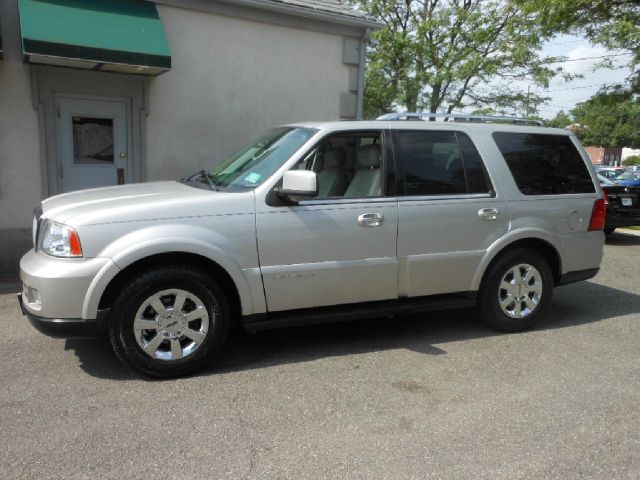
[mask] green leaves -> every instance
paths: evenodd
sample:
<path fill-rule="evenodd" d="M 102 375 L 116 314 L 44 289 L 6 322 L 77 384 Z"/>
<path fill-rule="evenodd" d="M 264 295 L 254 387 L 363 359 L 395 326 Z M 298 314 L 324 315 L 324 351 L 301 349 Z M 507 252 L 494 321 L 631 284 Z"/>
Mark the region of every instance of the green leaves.
<path fill-rule="evenodd" d="M 511 0 L 526 12 L 535 14 L 539 16 L 541 28 L 545 35 L 564 33 L 576 33 L 583 34 L 593 43 L 601 44 L 610 49 L 621 49 L 630 51 L 633 55 L 632 65 L 640 65 L 640 2 L 635 0 Z M 635 81 L 640 82 L 640 72 L 635 72 Z"/>
<path fill-rule="evenodd" d="M 353 0 L 356 5 L 386 26 L 373 34 L 373 41 L 368 51 L 368 63 L 365 86 L 365 116 L 369 118 L 395 110 L 453 111 L 471 106 L 479 108 L 496 108 L 502 113 L 519 113 L 534 112 L 542 97 L 531 95 L 514 87 L 512 81 L 526 79 L 546 87 L 551 78 L 562 72 L 552 64 L 555 58 L 543 58 L 540 53 L 543 39 L 538 22 L 540 14 L 528 11 L 506 0 Z"/>
<path fill-rule="evenodd" d="M 575 122 L 582 125 L 577 134 L 585 145 L 589 145 L 609 147 L 621 147 L 640 148 L 640 95 L 635 94 L 628 89 L 618 87 L 610 90 L 604 90 L 595 95 L 585 102 L 578 104 L 571 112 Z"/>

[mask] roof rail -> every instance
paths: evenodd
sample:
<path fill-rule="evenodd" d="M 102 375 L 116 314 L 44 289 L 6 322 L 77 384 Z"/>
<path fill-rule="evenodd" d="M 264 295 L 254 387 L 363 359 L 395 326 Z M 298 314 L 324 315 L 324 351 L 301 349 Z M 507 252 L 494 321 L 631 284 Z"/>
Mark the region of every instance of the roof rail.
<path fill-rule="evenodd" d="M 504 123 L 510 123 L 518 125 L 523 125 L 544 126 L 544 122 L 540 120 L 502 116 L 475 115 L 448 113 L 411 112 L 397 112 L 383 115 L 377 118 L 377 120 L 389 121 L 402 120 L 420 120 L 441 119 L 442 121 L 459 122 L 466 122 L 489 123 L 495 122 Z"/>

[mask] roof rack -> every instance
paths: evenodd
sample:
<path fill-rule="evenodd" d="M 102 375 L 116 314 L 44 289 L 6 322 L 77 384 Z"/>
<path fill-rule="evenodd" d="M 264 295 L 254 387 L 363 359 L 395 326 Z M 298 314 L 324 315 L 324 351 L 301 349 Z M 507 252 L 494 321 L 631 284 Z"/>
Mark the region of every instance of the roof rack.
<path fill-rule="evenodd" d="M 517 125 L 523 125 L 544 126 L 544 122 L 540 120 L 502 116 L 474 115 L 447 113 L 411 112 L 397 112 L 383 115 L 377 118 L 377 120 L 389 121 L 402 120 L 421 120 L 440 119 L 443 121 L 458 122 L 495 123 L 509 123 Z"/>

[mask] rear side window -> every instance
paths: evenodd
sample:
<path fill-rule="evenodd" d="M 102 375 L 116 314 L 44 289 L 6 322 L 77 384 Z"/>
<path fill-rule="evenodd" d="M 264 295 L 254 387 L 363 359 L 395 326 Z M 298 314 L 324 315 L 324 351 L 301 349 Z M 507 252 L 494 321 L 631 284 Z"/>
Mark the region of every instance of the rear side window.
<path fill-rule="evenodd" d="M 465 194 L 472 193 L 487 193 L 491 191 L 487 177 L 479 154 L 469 137 L 462 132 L 443 131 L 407 130 L 394 132 L 394 150 L 399 163 L 399 169 L 402 173 L 403 187 L 400 192 L 408 196 Z"/>
<path fill-rule="evenodd" d="M 593 193 L 595 189 L 587 167 L 576 147 L 568 136 L 501 132 L 494 132 L 493 137 L 507 164 L 520 191 L 525 195 L 541 195 Z"/>

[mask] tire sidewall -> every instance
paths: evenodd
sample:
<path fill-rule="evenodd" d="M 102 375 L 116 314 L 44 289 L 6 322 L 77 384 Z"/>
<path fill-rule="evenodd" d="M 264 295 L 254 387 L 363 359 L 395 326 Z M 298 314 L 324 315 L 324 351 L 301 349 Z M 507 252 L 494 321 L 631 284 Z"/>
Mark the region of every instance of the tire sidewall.
<path fill-rule="evenodd" d="M 534 250 L 526 249 L 516 249 L 504 254 L 491 265 L 485 277 L 480 293 L 479 305 L 485 323 L 500 331 L 515 332 L 528 329 L 535 325 L 545 313 L 551 300 L 554 285 L 552 271 L 547 261 Z M 499 303 L 498 292 L 501 281 L 508 271 L 519 264 L 529 264 L 536 268 L 540 274 L 543 285 L 541 297 L 537 307 L 529 316 L 522 318 L 513 318 L 504 313 Z"/>
<path fill-rule="evenodd" d="M 168 377 L 188 374 L 205 366 L 222 346 L 227 336 L 229 320 L 229 309 L 225 294 L 214 279 L 198 271 L 181 268 L 167 268 L 148 271 L 129 283 L 114 305 L 110 328 L 110 338 L 117 355 L 139 370 L 149 375 L 160 377 Z M 183 359 L 167 361 L 152 358 L 142 350 L 135 338 L 133 325 L 137 311 L 145 300 L 157 292 L 171 289 L 182 289 L 195 295 L 202 301 L 209 315 L 210 324 L 204 341 L 194 353 Z"/>

